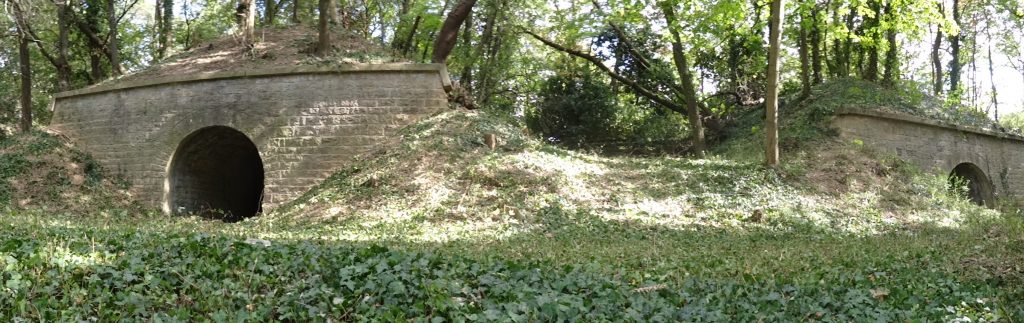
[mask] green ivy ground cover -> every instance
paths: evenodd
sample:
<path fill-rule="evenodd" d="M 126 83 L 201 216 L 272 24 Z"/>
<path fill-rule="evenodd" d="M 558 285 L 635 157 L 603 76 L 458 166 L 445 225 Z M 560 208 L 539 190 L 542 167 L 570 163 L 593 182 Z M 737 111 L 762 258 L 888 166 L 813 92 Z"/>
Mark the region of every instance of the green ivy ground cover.
<path fill-rule="evenodd" d="M 85 218 L 29 212 L 4 214 L 0 223 L 0 264 L 3 268 L 0 319 L 38 321 L 137 321 L 355 320 L 392 321 L 758 321 L 906 321 L 1011 321 L 1024 314 L 1019 283 L 999 278 L 972 278 L 958 275 L 945 266 L 962 242 L 955 231 L 925 230 L 913 235 L 854 239 L 841 246 L 849 251 L 840 260 L 813 253 L 779 258 L 780 266 L 798 266 L 795 272 L 775 274 L 729 267 L 730 257 L 664 259 L 664 265 L 646 269 L 610 261 L 577 259 L 505 261 L 497 251 L 482 256 L 461 254 L 443 246 L 381 246 L 374 242 L 344 241 L 312 237 L 321 234 L 314 226 L 273 227 L 272 221 L 251 221 L 235 226 L 187 218 L 133 218 L 118 214 Z M 714 249 L 733 239 L 738 253 L 773 253 L 773 249 L 789 243 L 821 247 L 841 243 L 832 235 L 801 238 L 792 234 L 742 236 L 721 232 L 691 233 L 705 240 Z M 649 238 L 669 240 L 666 247 L 691 247 L 675 233 L 653 233 Z M 293 238 L 259 239 L 274 230 L 293 230 Z M 983 231 L 1011 223 L 994 220 L 977 224 Z M 686 270 L 705 266 L 720 273 L 682 274 Z M 906 240 L 904 254 L 880 245 L 899 243 Z M 931 248 L 920 248 L 921 243 L 932 243 Z"/>

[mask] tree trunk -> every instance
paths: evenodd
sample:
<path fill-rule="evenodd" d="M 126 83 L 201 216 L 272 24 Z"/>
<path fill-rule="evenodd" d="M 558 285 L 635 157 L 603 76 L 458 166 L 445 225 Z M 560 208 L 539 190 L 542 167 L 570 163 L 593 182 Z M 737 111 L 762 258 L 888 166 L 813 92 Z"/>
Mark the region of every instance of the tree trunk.
<path fill-rule="evenodd" d="M 811 92 L 811 78 L 809 50 L 808 33 L 805 21 L 806 17 L 802 14 L 800 16 L 800 23 L 798 39 L 798 50 L 800 63 L 801 91 L 801 97 L 805 98 L 810 96 Z"/>
<path fill-rule="evenodd" d="M 470 61 L 465 64 L 459 80 L 462 87 L 468 93 L 472 94 L 472 71 L 475 64 L 476 64 L 475 57 L 469 57 Z M 467 18 L 464 24 L 462 39 L 464 48 L 466 48 L 467 52 L 473 48 L 472 44 L 473 34 L 473 16 L 472 12 Z"/>
<path fill-rule="evenodd" d="M 68 39 L 69 7 L 63 3 L 54 3 L 57 8 L 58 20 L 58 35 L 55 47 L 56 55 L 52 55 L 47 49 L 42 40 L 35 32 L 18 2 L 10 2 L 16 29 L 24 33 L 25 37 L 35 44 L 44 58 L 51 63 L 55 70 L 55 84 L 58 91 L 65 91 L 70 90 L 71 68 L 68 59 L 68 52 L 69 44 Z"/>
<path fill-rule="evenodd" d="M 772 167 L 776 167 L 780 164 L 778 129 L 778 93 L 779 71 L 778 67 L 781 38 L 781 27 L 783 8 L 783 0 L 774 0 L 771 4 L 771 20 L 769 38 L 769 45 L 767 79 L 766 108 L 766 164 Z"/>
<path fill-rule="evenodd" d="M 266 0 L 265 6 L 264 17 L 265 20 L 264 23 L 265 26 L 272 26 L 275 22 L 277 13 L 279 10 L 279 5 L 278 1 L 274 0 Z"/>
<path fill-rule="evenodd" d="M 102 57 L 107 55 L 102 41 L 95 32 L 100 29 L 100 11 L 99 4 L 94 1 L 90 1 L 85 11 L 85 15 L 84 22 L 80 21 L 78 25 L 80 31 L 86 35 L 87 45 L 90 64 L 90 83 L 94 84 L 99 82 L 106 78 L 107 74 L 102 62 Z"/>
<path fill-rule="evenodd" d="M 960 33 L 950 36 L 951 50 L 952 59 L 950 60 L 949 67 L 949 75 L 950 83 L 949 92 L 959 97 L 959 85 L 961 69 L 960 58 Z M 959 3 L 959 0 L 953 0 L 952 10 L 954 21 L 958 26 L 961 26 Z"/>
<path fill-rule="evenodd" d="M 71 76 L 72 70 L 68 60 L 70 17 L 70 7 L 65 3 L 57 3 L 58 9 L 58 28 L 57 55 L 54 64 L 57 74 L 58 91 L 66 91 L 71 89 Z"/>
<path fill-rule="evenodd" d="M 27 132 L 31 130 L 32 126 L 32 74 L 30 58 L 29 45 L 30 40 L 25 30 L 19 30 L 20 35 L 19 44 L 19 66 L 21 75 L 20 79 L 21 83 L 20 87 L 21 91 L 20 96 L 21 113 L 20 128 L 21 132 Z"/>
<path fill-rule="evenodd" d="M 997 124 L 999 121 L 999 115 L 998 100 L 997 89 L 996 84 L 994 78 L 994 71 L 992 51 L 992 45 L 989 41 L 988 48 L 988 67 L 990 76 L 991 92 L 991 97 L 992 105 L 994 113 L 994 119 Z M 991 40 L 991 37 L 986 37 Z"/>
<path fill-rule="evenodd" d="M 297 24 L 301 23 L 300 16 L 299 14 L 301 5 L 301 0 L 293 0 L 291 18 L 292 22 L 296 23 Z"/>
<path fill-rule="evenodd" d="M 411 0 L 402 0 L 400 11 L 398 13 L 398 23 L 395 25 L 394 34 L 391 45 L 392 49 L 396 51 L 401 51 L 404 43 L 403 41 L 402 32 L 406 22 L 406 16 L 408 15 L 411 5 Z"/>
<path fill-rule="evenodd" d="M 846 15 L 846 21 L 847 31 L 846 38 L 841 47 L 839 47 L 837 41 L 837 51 L 841 48 L 840 53 L 838 58 L 839 64 L 838 74 L 844 77 L 849 76 L 851 72 L 851 58 L 853 46 L 852 40 L 854 35 L 854 23 L 856 19 L 856 11 L 852 11 Z"/>
<path fill-rule="evenodd" d="M 504 19 L 505 2 L 497 2 L 490 11 L 488 15 L 488 25 L 486 28 L 486 38 L 482 39 L 479 45 L 480 54 L 473 57 L 474 61 L 478 62 L 480 67 L 478 73 L 476 91 L 476 99 L 483 105 L 488 104 L 492 96 L 489 94 L 495 91 L 497 78 L 492 71 L 495 66 L 499 65 L 497 61 L 502 42 L 503 31 L 501 24 Z"/>
<path fill-rule="evenodd" d="M 883 84 L 891 87 L 896 85 L 896 82 L 899 77 L 899 70 L 898 49 L 896 27 L 891 25 L 886 28 L 886 37 L 888 45 L 885 57 L 885 71 L 883 77 Z M 896 15 L 893 11 L 892 0 L 888 0 L 885 6 L 885 14 L 887 19 L 894 20 L 896 19 Z"/>
<path fill-rule="evenodd" d="M 471 92 L 477 101 L 485 101 L 484 93 L 487 92 L 486 81 L 490 76 L 486 64 L 478 64 L 475 62 L 481 62 L 487 51 L 487 46 L 492 43 L 494 36 L 495 26 L 498 14 L 498 9 L 495 9 L 486 11 L 486 15 L 484 19 L 484 28 L 477 45 L 474 49 L 471 59 L 473 63 L 480 67 L 476 79 L 481 86 L 477 87 L 477 91 Z M 473 88 L 472 83 L 468 87 Z"/>
<path fill-rule="evenodd" d="M 445 20 L 435 41 L 432 58 L 433 63 L 445 64 L 448 56 L 449 56 L 457 41 L 458 30 L 470 13 L 477 0 L 461 0 L 451 11 Z"/>
<path fill-rule="evenodd" d="M 316 52 L 318 56 L 324 57 L 328 55 L 332 48 L 329 24 L 329 11 L 331 7 L 330 3 L 334 0 L 319 0 L 318 9 L 319 13 L 318 24 L 318 31 L 319 35 Z"/>
<path fill-rule="evenodd" d="M 163 59 L 163 32 L 162 34 L 163 26 L 162 20 L 163 18 L 163 0 L 155 0 L 155 4 L 153 32 L 154 37 L 155 41 L 155 50 L 153 54 L 156 59 Z"/>
<path fill-rule="evenodd" d="M 931 55 L 933 70 L 933 94 L 937 96 L 941 94 L 944 81 L 943 78 L 943 70 L 940 53 L 943 36 L 943 33 L 941 29 L 941 25 L 936 24 L 936 36 L 933 43 Z M 940 3 L 940 11 L 943 9 Z"/>
<path fill-rule="evenodd" d="M 414 18 L 414 22 L 406 38 L 401 46 L 401 52 L 403 56 L 407 55 L 410 49 L 414 47 L 413 45 L 413 41 L 418 30 L 419 25 L 422 19 L 422 16 L 418 15 Z"/>
<path fill-rule="evenodd" d="M 338 25 L 340 21 L 339 17 L 337 4 L 337 0 L 327 1 L 328 9 L 327 7 L 328 21 L 331 25 Z"/>
<path fill-rule="evenodd" d="M 106 45 L 107 54 L 111 68 L 112 74 L 115 76 L 119 76 L 123 74 L 121 63 L 119 48 L 119 41 L 118 37 L 119 31 L 119 21 L 114 0 L 107 0 L 107 13 L 108 31 Z"/>
<path fill-rule="evenodd" d="M 812 22 L 810 34 L 811 50 L 812 74 L 813 84 L 819 84 L 823 83 L 822 68 L 822 50 L 821 45 L 823 37 L 822 37 L 818 18 L 819 16 L 819 11 L 816 6 L 812 11 Z"/>
<path fill-rule="evenodd" d="M 255 43 L 254 27 L 255 21 L 255 6 L 252 0 L 239 0 L 236 10 L 236 15 L 237 17 L 242 39 L 242 43 L 246 46 L 250 46 Z"/>
<path fill-rule="evenodd" d="M 870 46 L 863 46 L 867 51 L 867 56 L 866 65 L 861 69 L 864 79 L 870 81 L 876 81 L 878 78 L 878 65 L 879 61 L 878 52 L 878 39 L 875 39 Z M 881 10 L 881 6 L 878 2 L 879 0 L 874 0 L 867 3 L 874 13 L 874 17 L 866 19 L 863 28 L 863 34 L 871 31 L 879 27 L 880 25 L 879 21 L 882 13 Z M 874 38 L 876 33 L 872 33 L 871 37 Z"/>
<path fill-rule="evenodd" d="M 975 30 L 971 30 L 970 41 L 970 60 L 971 72 L 970 76 L 971 84 L 971 106 L 978 107 L 980 108 L 978 104 L 978 95 L 979 91 L 977 67 L 977 34 Z"/>
<path fill-rule="evenodd" d="M 672 50 L 674 62 L 682 83 L 682 92 L 686 105 L 686 111 L 690 127 L 694 153 L 699 158 L 706 158 L 706 146 L 704 129 L 692 73 L 690 72 L 688 61 L 683 50 L 680 37 L 677 30 L 673 27 L 677 25 L 674 8 L 667 4 L 662 4 L 662 9 L 666 17 L 667 27 L 672 37 Z"/>
<path fill-rule="evenodd" d="M 160 44 L 158 57 L 161 58 L 166 57 L 167 51 L 171 48 L 173 41 L 173 25 L 174 21 L 173 16 L 173 0 L 156 0 L 163 2 L 163 10 L 164 12 L 162 16 L 160 35 Z"/>

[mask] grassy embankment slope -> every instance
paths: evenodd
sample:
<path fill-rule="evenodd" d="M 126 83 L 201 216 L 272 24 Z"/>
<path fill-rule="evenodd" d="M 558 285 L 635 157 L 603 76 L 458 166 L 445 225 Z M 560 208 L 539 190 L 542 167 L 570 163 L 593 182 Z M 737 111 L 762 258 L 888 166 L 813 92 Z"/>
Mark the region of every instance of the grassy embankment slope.
<path fill-rule="evenodd" d="M 946 194 L 946 179 L 923 174 L 900 161 L 873 153 L 871 148 L 835 141 L 822 126 L 830 110 L 841 104 L 876 105 L 875 98 L 893 100 L 894 96 L 832 84 L 817 89 L 809 104 L 796 104 L 784 114 L 783 138 L 789 163 L 780 170 L 765 169 L 756 161 L 760 140 L 752 131 L 757 115 L 747 116 L 711 159 L 604 157 L 549 146 L 528 135 L 517 122 L 485 112 L 448 111 L 404 130 L 400 140 L 360 161 L 274 213 L 234 224 L 132 212 L 53 212 L 34 207 L 10 207 L 0 222 L 0 265 L 4 266 L 4 289 L 0 296 L 0 317 L 104 319 L 170 317 L 313 319 L 400 319 L 429 318 L 503 320 L 727 320 L 731 321 L 858 320 L 1019 320 L 1024 311 L 1024 226 L 1018 215 L 982 209 Z M 481 133 L 496 133 L 502 142 L 493 152 L 482 144 Z"/>

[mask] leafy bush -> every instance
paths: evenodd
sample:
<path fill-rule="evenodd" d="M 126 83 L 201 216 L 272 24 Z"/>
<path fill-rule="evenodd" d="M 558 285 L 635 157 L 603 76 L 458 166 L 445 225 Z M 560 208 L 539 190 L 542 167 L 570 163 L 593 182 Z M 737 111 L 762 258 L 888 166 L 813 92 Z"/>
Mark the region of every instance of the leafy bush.
<path fill-rule="evenodd" d="M 662 151 L 673 150 L 672 146 L 681 147 L 687 133 L 683 115 L 659 107 L 650 105 L 628 93 L 615 94 L 605 79 L 595 71 L 585 69 L 560 73 L 547 79 L 540 92 L 540 101 L 536 108 L 527 110 L 525 117 L 527 125 L 534 131 L 539 133 L 548 141 L 575 148 L 591 148 L 611 152 L 648 150 L 652 148 Z"/>
<path fill-rule="evenodd" d="M 1024 130 L 1024 112 L 1015 112 L 1002 116 L 999 121 L 1000 126 L 1010 129 L 1015 132 L 1020 133 L 1023 128 Z"/>
<path fill-rule="evenodd" d="M 616 110 L 614 93 L 592 72 L 561 73 L 547 79 L 543 86 L 538 107 L 527 114 L 527 124 L 534 130 L 539 132 L 548 140 L 572 146 L 580 146 L 588 142 L 599 142 L 622 137 L 621 130 L 615 126 Z"/>

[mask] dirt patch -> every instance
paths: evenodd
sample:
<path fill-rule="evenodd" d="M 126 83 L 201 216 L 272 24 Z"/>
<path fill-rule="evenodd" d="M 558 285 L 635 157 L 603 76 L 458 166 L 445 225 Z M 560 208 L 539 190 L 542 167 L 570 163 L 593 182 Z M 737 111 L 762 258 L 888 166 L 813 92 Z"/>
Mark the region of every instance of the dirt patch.
<path fill-rule="evenodd" d="M 835 194 L 869 191 L 877 189 L 888 184 L 886 177 L 895 172 L 900 165 L 898 161 L 885 161 L 853 147 L 849 147 L 833 139 L 832 142 L 821 145 L 819 149 L 813 150 L 811 160 L 816 162 L 808 164 L 807 173 L 803 178 L 806 183 L 824 193 Z"/>
<path fill-rule="evenodd" d="M 141 206 L 133 200 L 127 182 L 108 177 L 106 173 L 92 157 L 78 150 L 66 139 L 56 134 L 38 131 L 25 134 L 17 134 L 0 140 L 0 205 L 5 205 L 17 209 L 39 208 L 64 211 L 78 214 L 112 208 L 142 210 Z"/>
<path fill-rule="evenodd" d="M 305 65 L 323 65 L 353 63 L 377 63 L 408 62 L 390 50 L 368 41 L 361 36 L 341 29 L 333 31 L 334 52 L 329 56 L 321 58 L 310 55 L 316 43 L 318 32 L 309 26 L 299 25 L 287 27 L 275 27 L 259 29 L 255 33 L 259 41 L 251 47 L 244 45 L 236 35 L 228 35 L 212 41 L 201 43 L 186 51 L 172 56 L 157 64 L 141 71 L 106 82 L 139 81 L 177 75 L 185 75 L 209 72 L 232 72 L 265 69 L 269 67 L 281 67 Z"/>

